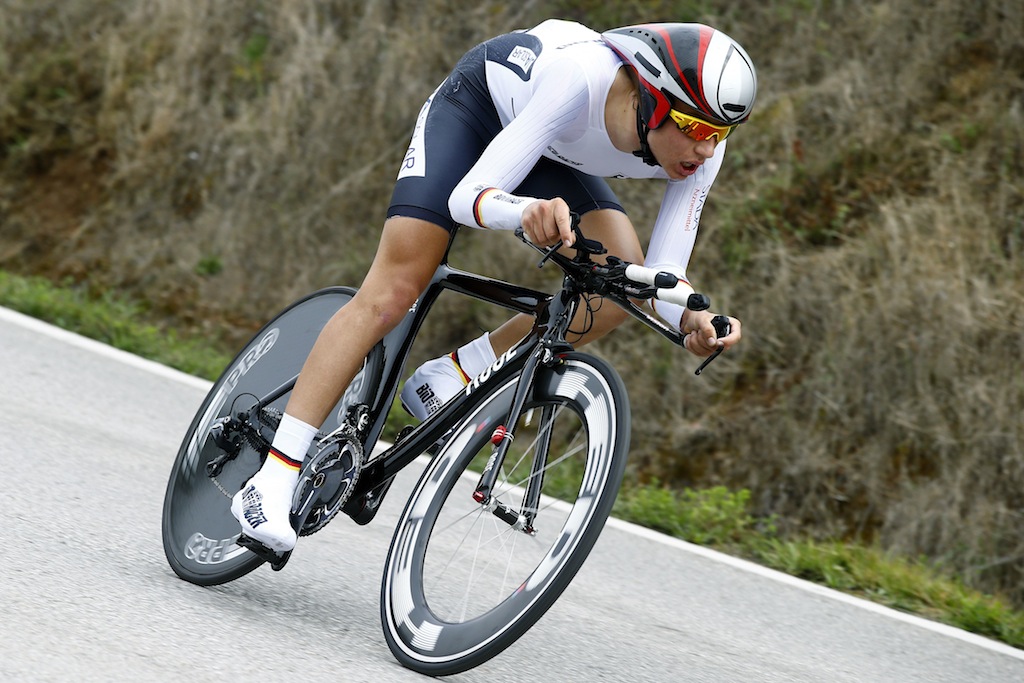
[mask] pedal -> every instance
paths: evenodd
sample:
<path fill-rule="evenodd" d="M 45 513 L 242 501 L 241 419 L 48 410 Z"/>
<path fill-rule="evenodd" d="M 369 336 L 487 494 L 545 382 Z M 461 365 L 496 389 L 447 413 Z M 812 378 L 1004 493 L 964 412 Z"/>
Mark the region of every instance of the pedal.
<path fill-rule="evenodd" d="M 394 440 L 394 444 L 397 445 L 401 443 L 408 435 L 414 431 L 415 427 L 412 425 L 405 425 L 399 432 L 397 436 Z"/>
<path fill-rule="evenodd" d="M 288 551 L 284 553 L 279 553 L 273 550 L 262 543 L 241 533 L 236 541 L 236 544 L 248 550 L 267 562 L 274 571 L 279 571 L 283 568 L 290 558 L 292 551 Z"/>

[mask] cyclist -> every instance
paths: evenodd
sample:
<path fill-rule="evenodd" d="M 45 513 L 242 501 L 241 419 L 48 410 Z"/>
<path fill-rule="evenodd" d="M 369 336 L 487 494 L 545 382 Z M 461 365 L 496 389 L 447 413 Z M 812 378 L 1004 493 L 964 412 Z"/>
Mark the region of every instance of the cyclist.
<path fill-rule="evenodd" d="M 756 95 L 756 76 L 751 60 L 741 46 L 719 30 L 699 24 L 649 24 L 596 32 L 572 21 L 548 20 L 532 29 L 498 36 L 471 49 L 423 105 L 396 183 L 377 253 L 357 295 L 327 322 L 304 365 L 264 465 L 233 499 L 232 511 L 246 535 L 279 552 L 290 550 L 297 540 L 288 515 L 301 463 L 317 431 L 375 344 L 401 320 L 427 286 L 445 252 L 451 231 L 458 224 L 493 230 L 522 228 L 534 244 L 571 249 L 570 210 L 581 215 L 581 229 L 619 258 L 674 273 L 684 281 L 703 205 L 722 162 L 728 134 L 749 117 Z M 408 411 L 422 420 L 531 330 L 533 319 L 521 314 L 447 356 L 427 362 L 407 382 L 400 398 Z M 609 176 L 668 180 L 645 260 L 636 232 L 605 179 Z M 655 312 L 685 335 L 684 348 L 705 357 L 719 346 L 729 347 L 741 340 L 741 322 L 731 317 L 732 333 L 718 340 L 711 322 L 713 314 L 658 302 Z M 614 329 L 627 316 L 618 306 L 597 307 L 575 344 L 584 344 Z"/>

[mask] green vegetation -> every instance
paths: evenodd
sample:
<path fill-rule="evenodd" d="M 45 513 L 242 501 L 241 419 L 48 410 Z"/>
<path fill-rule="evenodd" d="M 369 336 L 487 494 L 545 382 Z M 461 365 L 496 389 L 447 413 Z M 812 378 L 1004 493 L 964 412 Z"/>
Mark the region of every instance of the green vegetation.
<path fill-rule="evenodd" d="M 732 492 L 721 486 L 697 491 L 690 489 L 676 491 L 654 484 L 630 486 L 626 485 L 616 503 L 614 515 L 653 529 L 697 544 L 723 548 L 740 548 L 750 545 L 751 539 L 774 536 L 775 529 L 771 521 L 759 521 L 749 514 L 749 491 Z"/>
<path fill-rule="evenodd" d="M 890 555 L 875 547 L 865 547 L 854 542 L 820 541 L 805 539 L 780 540 L 772 519 L 758 519 L 749 512 L 750 491 L 744 490 L 733 492 L 723 487 L 677 491 L 653 485 L 624 486 L 614 509 L 615 516 L 700 545 L 704 545 L 754 561 L 777 570 L 906 612 L 913 613 L 1020 647 L 1024 647 L 1024 611 L 1016 610 L 1006 599 L 989 596 L 965 586 L 962 581 L 942 572 L 924 560 L 912 561 Z"/>
<path fill-rule="evenodd" d="M 719 486 L 701 490 L 672 490 L 656 483 L 624 485 L 613 511 L 615 516 L 691 542 L 741 556 L 787 573 L 908 612 L 914 613 L 1024 648 L 1024 611 L 1016 611 L 1008 602 L 968 588 L 961 581 L 940 572 L 923 560 L 914 562 L 889 555 L 876 548 L 836 541 L 780 540 L 773 519 L 757 519 L 751 512 L 749 490 L 734 491 Z M 57 286 L 42 278 L 21 277 L 0 270 L 0 304 L 130 352 L 213 381 L 232 358 L 231 350 L 211 348 L 209 341 L 197 338 L 181 339 L 175 332 L 145 322 L 147 313 L 140 305 L 107 293 L 94 297 L 81 288 Z M 393 437 L 401 427 L 401 410 L 396 401 L 385 436 Z M 560 482 L 551 480 L 548 484 L 557 488 Z"/>
<path fill-rule="evenodd" d="M 947 575 L 923 560 L 912 561 L 892 556 L 877 548 L 839 542 L 785 541 L 774 539 L 751 538 L 744 548 L 749 557 L 765 565 L 801 578 L 865 598 L 902 611 L 916 614 L 1020 647 L 1024 647 L 1024 611 L 1017 610 L 1004 598 L 988 596 L 965 586 L 961 580 Z"/>
<path fill-rule="evenodd" d="M 911 568 L 936 567 L 970 588 L 1024 610 L 1024 335 L 1024 107 L 1024 3 L 892 0 L 857 3 L 733 0 L 560 0 L 543 4 L 426 0 L 410 13 L 399 3 L 228 3 L 121 0 L 6 0 L 0 36 L 0 269 L 31 279 L 3 288 L 40 290 L 10 298 L 53 299 L 52 321 L 93 326 L 96 335 L 149 355 L 153 346 L 102 314 L 60 309 L 109 305 L 165 341 L 212 340 L 226 357 L 277 309 L 322 285 L 360 283 L 375 249 L 385 207 L 420 105 L 468 46 L 493 35 L 558 15 L 603 28 L 655 20 L 695 20 L 719 26 L 742 42 L 759 68 L 759 98 L 753 117 L 730 138 L 725 163 L 706 206 L 689 276 L 719 309 L 743 320 L 744 341 L 696 379 L 693 360 L 630 322 L 594 347 L 627 377 L 634 417 L 631 477 L 652 487 L 639 499 L 626 488 L 621 505 L 674 533 L 745 548 L 747 533 L 772 539 L 760 560 L 821 580 L 862 584 L 853 591 L 890 597 L 899 608 L 959 612 L 1017 633 L 1015 618 L 977 602 L 954 609 L 932 594 L 915 608 L 896 585 L 876 586 L 834 554 L 862 547 Z M 457 241 L 453 265 L 534 286 L 550 275 L 503 235 L 465 230 Z M 442 353 L 503 321 L 503 312 L 442 297 L 412 362 Z M 618 180 L 613 186 L 646 243 L 663 191 L 657 183 Z M 214 375 L 223 362 L 203 360 L 187 370 Z M 67 286 L 72 294 L 48 292 L 36 277 Z M 686 516 L 661 512 L 685 504 Z"/>
<path fill-rule="evenodd" d="M 721 486 L 699 490 L 684 489 L 680 492 L 655 485 L 625 486 L 615 505 L 614 515 L 693 543 L 714 548 L 749 559 L 809 581 L 1001 641 L 1024 648 L 1024 611 L 1015 609 L 1007 599 L 988 596 L 967 586 L 924 560 L 913 561 L 891 555 L 877 548 L 837 541 L 779 540 L 772 519 L 758 519 L 750 513 L 750 491 L 744 489 L 733 492 Z"/>
<path fill-rule="evenodd" d="M 58 286 L 43 278 L 19 276 L 0 270 L 0 305 L 143 357 L 148 358 L 191 374 L 212 380 L 219 376 L 235 354 L 211 347 L 208 340 L 193 337 L 183 338 L 173 330 L 146 322 L 146 312 L 140 304 L 110 292 L 94 295 L 82 288 Z"/>

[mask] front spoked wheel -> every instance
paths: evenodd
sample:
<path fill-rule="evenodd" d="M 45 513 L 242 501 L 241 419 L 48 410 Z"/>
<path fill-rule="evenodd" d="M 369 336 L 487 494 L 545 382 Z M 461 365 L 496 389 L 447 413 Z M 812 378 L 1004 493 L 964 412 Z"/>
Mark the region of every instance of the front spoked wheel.
<path fill-rule="evenodd" d="M 524 415 L 512 431 L 514 436 L 491 499 L 481 503 L 473 495 L 493 450 L 491 439 L 496 427 L 514 428 L 505 423 L 518 377 L 491 392 L 456 429 L 448 443 L 423 474 L 401 518 L 387 559 L 382 590 L 382 620 L 389 647 L 403 665 L 429 675 L 451 675 L 481 664 L 507 648 L 541 617 L 569 584 L 594 545 L 609 514 L 622 479 L 629 445 L 629 410 L 627 394 L 617 373 L 604 361 L 582 354 L 569 354 L 559 366 L 539 369 Z"/>

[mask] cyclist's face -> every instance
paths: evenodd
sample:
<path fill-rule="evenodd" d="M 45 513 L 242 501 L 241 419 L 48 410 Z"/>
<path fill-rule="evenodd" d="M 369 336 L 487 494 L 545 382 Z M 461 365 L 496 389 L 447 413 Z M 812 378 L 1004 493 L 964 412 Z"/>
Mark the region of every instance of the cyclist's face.
<path fill-rule="evenodd" d="M 697 141 L 678 128 L 671 120 L 648 133 L 648 142 L 655 157 L 671 179 L 682 179 L 694 174 L 703 163 L 714 155 L 718 140 L 713 138 Z"/>

